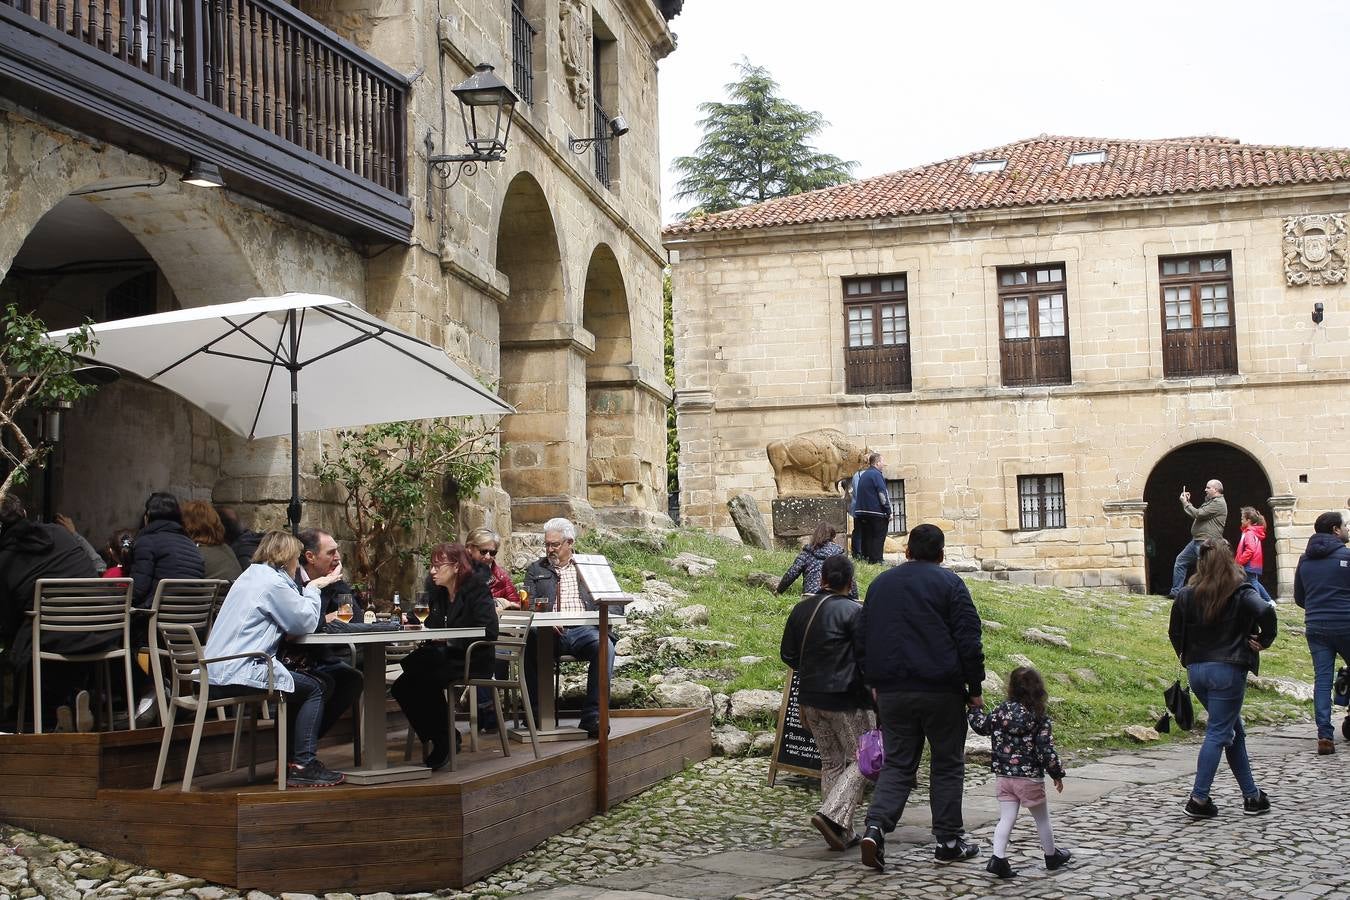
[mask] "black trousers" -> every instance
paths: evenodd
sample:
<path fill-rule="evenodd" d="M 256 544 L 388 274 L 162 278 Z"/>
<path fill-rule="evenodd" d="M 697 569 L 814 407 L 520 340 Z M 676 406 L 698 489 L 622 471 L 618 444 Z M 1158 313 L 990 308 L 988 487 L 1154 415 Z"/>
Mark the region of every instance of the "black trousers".
<path fill-rule="evenodd" d="M 463 650 L 452 653 L 440 646 L 424 645 L 403 660 L 403 672 L 391 687 L 391 693 L 400 705 L 411 726 L 423 742 L 448 741 L 450 737 L 449 714 L 445 691 L 451 683 L 463 678 Z"/>
<path fill-rule="evenodd" d="M 881 515 L 864 515 L 855 517 L 855 529 L 860 535 L 859 539 L 862 555 L 865 560 L 872 563 L 879 564 L 883 562 L 884 546 L 889 521 L 888 517 Z"/>
<path fill-rule="evenodd" d="M 363 689 L 364 681 L 362 674 L 351 666 L 340 660 L 334 659 L 317 662 L 308 673 L 323 683 L 325 697 L 323 711 L 319 724 L 317 736 L 321 738 L 328 733 L 344 712 L 353 708 Z"/>
<path fill-rule="evenodd" d="M 963 834 L 962 801 L 964 766 L 964 745 L 967 732 L 966 707 L 963 694 L 945 693 L 884 691 L 878 693 L 878 719 L 883 736 L 885 759 L 866 818 L 867 826 L 877 826 L 888 833 L 894 829 L 915 786 L 918 767 L 925 742 L 930 748 L 930 804 L 934 838 L 940 842 L 955 840 Z"/>

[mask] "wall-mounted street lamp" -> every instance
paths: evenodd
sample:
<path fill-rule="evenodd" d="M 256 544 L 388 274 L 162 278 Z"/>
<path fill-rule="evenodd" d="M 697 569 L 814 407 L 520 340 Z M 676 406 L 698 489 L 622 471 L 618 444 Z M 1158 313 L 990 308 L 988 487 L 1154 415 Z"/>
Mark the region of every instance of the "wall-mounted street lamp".
<path fill-rule="evenodd" d="M 576 138 L 569 135 L 568 146 L 571 151 L 579 155 L 592 145 L 598 143 L 608 143 L 628 133 L 630 129 L 626 120 L 622 115 L 617 115 L 609 121 L 610 134 L 606 136 L 595 135 L 588 138 Z"/>
<path fill-rule="evenodd" d="M 450 90 L 458 100 L 466 138 L 465 144 L 471 152 L 464 154 L 434 154 L 435 145 L 430 130 L 426 136 L 428 172 L 427 177 L 428 188 L 439 191 L 443 219 L 446 193 L 462 176 L 475 174 L 479 163 L 502 161 L 505 157 L 514 108 L 519 99 L 512 89 L 496 75 L 492 65 L 479 63 L 474 74 Z M 432 205 L 427 203 L 428 218 L 432 218 Z"/>
<path fill-rule="evenodd" d="M 62 415 L 72 408 L 72 402 L 65 400 L 51 400 L 41 408 L 39 420 L 39 440 L 48 447 L 48 454 L 43 462 L 42 521 L 48 523 L 54 522 L 54 495 L 55 475 L 53 458 L 56 446 L 62 439 Z M 76 368 L 70 373 L 78 383 L 86 385 L 105 385 L 115 381 L 121 376 L 117 370 L 106 366 L 90 365 Z"/>
<path fill-rule="evenodd" d="M 188 170 L 181 179 L 182 183 L 205 188 L 218 188 L 224 186 L 224 180 L 219 168 L 215 164 L 195 158 L 190 159 Z"/>
<path fill-rule="evenodd" d="M 1314 324 L 1321 324 L 1324 320 L 1324 303 L 1315 301 L 1311 317 Z"/>

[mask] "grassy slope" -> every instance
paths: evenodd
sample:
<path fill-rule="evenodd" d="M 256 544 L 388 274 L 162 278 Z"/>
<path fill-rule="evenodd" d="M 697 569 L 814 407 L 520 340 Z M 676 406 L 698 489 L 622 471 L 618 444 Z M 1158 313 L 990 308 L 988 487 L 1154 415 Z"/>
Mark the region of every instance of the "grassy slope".
<path fill-rule="evenodd" d="M 1016 653 L 1028 656 L 1047 679 L 1056 726 L 1057 742 L 1067 750 L 1129 743 L 1122 735 L 1125 725 L 1152 725 L 1162 710 L 1161 691 L 1177 674 L 1176 660 L 1166 636 L 1169 606 L 1166 598 L 1126 594 L 1107 589 L 1060 589 L 1024 587 L 972 579 L 968 584 L 982 618 L 1007 627 L 983 633 L 987 668 L 1003 680 L 1016 664 L 1009 658 Z M 715 691 L 729 693 L 746 687 L 781 690 L 786 672 L 777 656 L 784 620 L 800 594 L 777 596 L 763 587 L 747 585 L 744 577 L 756 571 L 780 575 L 792 563 L 793 552 L 756 550 L 693 530 L 680 530 L 671 536 L 663 553 L 637 543 L 606 542 L 587 536 L 581 549 L 607 554 L 626 589 L 640 590 L 644 569 L 690 593 L 688 603 L 705 604 L 711 613 L 708 627 L 683 630 L 668 617 L 652 622 L 653 633 L 732 641 L 735 649 L 679 661 L 682 666 L 702 672 L 701 680 Z M 1303 626 L 1302 612 L 1289 601 L 1279 604 L 1281 635 L 1263 657 L 1262 674 L 1312 681 L 1311 661 L 1300 632 L 1291 635 L 1283 629 Z M 1270 691 L 1249 691 L 1243 715 L 1252 723 L 1310 718 L 1312 707 Z M 690 577 L 663 562 L 682 550 L 717 559 L 717 568 L 712 575 Z M 1028 627 L 1050 625 L 1063 629 L 1072 649 L 1027 642 L 1021 634 Z M 624 669 L 623 674 L 645 682 L 645 676 L 663 670 L 666 663 Z M 861 593 L 883 567 L 862 564 L 858 576 Z M 763 657 L 763 661 L 742 667 L 737 658 L 747 655 Z M 1076 670 L 1091 670 L 1087 678 Z"/>

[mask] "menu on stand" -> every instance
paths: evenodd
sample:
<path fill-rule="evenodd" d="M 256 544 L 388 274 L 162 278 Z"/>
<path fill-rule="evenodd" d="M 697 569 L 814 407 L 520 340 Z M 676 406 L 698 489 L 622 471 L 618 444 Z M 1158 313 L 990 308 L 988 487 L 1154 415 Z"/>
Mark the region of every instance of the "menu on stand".
<path fill-rule="evenodd" d="M 774 747 L 771 756 L 767 781 L 771 787 L 775 782 L 777 772 L 781 770 L 819 778 L 821 767 L 821 758 L 813 737 L 800 718 L 799 693 L 799 678 L 796 670 L 790 670 L 790 677 L 784 691 L 780 709 Z"/>

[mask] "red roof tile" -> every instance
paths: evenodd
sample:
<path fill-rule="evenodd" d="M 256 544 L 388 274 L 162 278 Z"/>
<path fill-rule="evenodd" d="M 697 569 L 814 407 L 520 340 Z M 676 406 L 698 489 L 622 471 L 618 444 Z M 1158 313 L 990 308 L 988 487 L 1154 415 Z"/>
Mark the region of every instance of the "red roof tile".
<path fill-rule="evenodd" d="M 1195 193 L 1306 183 L 1350 181 L 1350 149 L 1244 145 L 1233 139 L 1218 137 L 1189 137 L 1152 140 L 1100 139 L 1045 135 L 931 164 L 671 224 L 663 231 L 666 236 L 814 223 L 1033 206 L 1048 204 Z M 1105 163 L 1068 166 L 1071 154 L 1105 149 Z M 1006 160 L 1006 168 L 996 173 L 971 174 L 971 163 L 983 160 Z"/>

